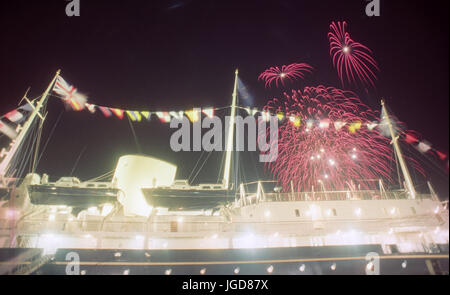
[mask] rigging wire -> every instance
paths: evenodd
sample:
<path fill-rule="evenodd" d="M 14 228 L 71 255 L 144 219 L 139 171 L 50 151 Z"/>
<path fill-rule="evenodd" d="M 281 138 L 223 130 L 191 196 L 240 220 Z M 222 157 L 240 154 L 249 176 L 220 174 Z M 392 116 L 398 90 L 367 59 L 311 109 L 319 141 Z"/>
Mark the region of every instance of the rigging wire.
<path fill-rule="evenodd" d="M 220 167 L 219 172 L 217 176 L 217 183 L 221 183 L 222 182 L 221 179 L 223 180 L 224 177 L 223 168 L 225 164 L 225 160 L 226 156 L 223 152 L 220 160 Z"/>
<path fill-rule="evenodd" d="M 257 167 L 257 164 L 255 160 L 255 153 L 250 153 L 250 157 L 252 164 L 252 166 L 255 172 L 256 178 L 257 179 L 261 179 L 261 177 L 258 171 L 259 171 Z M 263 168 L 264 170 L 264 167 Z"/>
<path fill-rule="evenodd" d="M 33 158 L 33 152 L 36 148 L 37 140 L 36 140 L 39 135 L 38 132 L 38 123 L 36 122 L 33 129 L 33 137 L 30 137 L 26 154 L 26 160 L 24 161 L 23 168 L 20 174 L 18 175 L 23 175 L 23 173 L 28 166 L 28 172 L 32 172 L 33 164 L 32 162 Z"/>
<path fill-rule="evenodd" d="M 192 175 L 195 171 L 199 163 L 205 152 L 206 151 L 202 151 L 202 152 L 196 163 L 194 167 L 189 175 L 188 179 L 189 183 L 193 183 L 196 178 L 201 171 L 201 170 L 204 166 L 208 160 L 211 155 L 213 151 L 209 151 L 206 158 L 204 159 L 202 164 L 198 169 L 198 170 L 195 175 L 191 180 Z M 222 160 L 219 171 L 220 171 L 222 170 L 223 162 L 225 158 L 223 153 Z M 224 109 L 228 107 L 224 107 L 216 109 L 216 111 Z M 217 181 L 219 183 L 220 175 L 221 177 L 220 172 L 219 173 Z"/>
<path fill-rule="evenodd" d="M 44 118 L 39 120 L 39 126 L 37 132 L 37 138 L 35 148 L 34 157 L 33 155 L 33 160 L 31 168 L 31 172 L 34 173 L 36 169 L 36 164 L 38 156 L 39 148 L 42 135 L 43 126 L 45 119 L 46 115 L 44 115 Z M 46 113 L 47 105 L 45 103 L 41 109 L 41 114 Z"/>
<path fill-rule="evenodd" d="M 205 152 L 206 151 L 202 151 L 202 152 L 199 157 L 194 167 L 191 171 L 191 172 L 188 177 L 188 182 L 190 182 L 190 179 L 196 168 L 197 168 L 198 164 L 200 161 Z"/>
<path fill-rule="evenodd" d="M 436 164 L 436 161 L 434 160 L 429 156 L 425 154 L 421 153 L 417 150 L 409 145 L 406 145 L 406 150 L 408 151 L 409 155 L 414 156 L 414 154 L 417 154 L 421 156 L 420 158 L 416 157 L 415 158 L 419 160 L 427 160 L 425 161 L 421 161 L 422 163 L 427 165 L 428 167 L 434 171 L 438 172 L 439 175 L 447 179 L 448 179 L 449 175 L 441 165 Z"/>
<path fill-rule="evenodd" d="M 87 145 L 85 145 L 77 158 L 71 171 L 69 175 L 72 176 L 78 164 L 81 157 L 87 148 Z"/>
<path fill-rule="evenodd" d="M 211 156 L 212 152 L 209 152 L 206 158 L 201 166 L 195 175 L 192 180 L 193 183 L 194 181 L 200 172 L 203 167 L 206 163 L 209 157 Z"/>
<path fill-rule="evenodd" d="M 38 156 L 40 142 L 41 140 L 42 134 L 43 120 L 41 120 L 39 124 L 38 133 L 35 147 L 34 151 L 35 150 L 34 154 L 31 168 L 31 172 L 34 173 L 36 169 L 36 164 Z"/>
<path fill-rule="evenodd" d="M 137 138 L 135 131 L 130 118 L 128 117 L 127 116 L 129 124 L 135 141 L 138 151 L 139 154 L 142 154 L 142 151 Z"/>
<path fill-rule="evenodd" d="M 222 179 L 224 178 L 223 171 L 224 173 L 223 168 L 225 164 L 226 157 L 226 153 L 223 153 L 222 152 L 222 156 L 220 162 L 220 167 L 217 180 L 217 184 L 218 183 L 222 182 L 220 181 L 221 177 Z M 224 109 L 228 107 L 226 107 L 222 108 Z M 225 139 L 225 143 L 226 145 L 226 141 Z M 231 106 L 229 107 L 230 109 L 231 107 Z M 226 152 L 226 150 L 224 151 Z"/>
<path fill-rule="evenodd" d="M 240 182 L 243 183 L 247 183 L 247 178 L 245 172 L 244 165 L 241 161 L 239 164 L 239 171 L 242 171 L 238 174 L 240 175 L 242 180 L 244 180 Z M 239 187 L 239 185 L 238 187 L 236 183 L 236 191 Z"/>
<path fill-rule="evenodd" d="M 36 164 L 36 169 L 38 165 L 46 149 L 49 142 L 52 137 L 55 130 L 58 125 L 63 114 L 64 113 L 64 109 L 62 109 L 57 119 L 55 124 L 54 124 L 50 133 L 46 141 L 38 158 Z"/>
<path fill-rule="evenodd" d="M 112 171 L 109 171 L 101 175 L 91 179 L 85 181 L 88 182 L 95 182 L 102 179 L 106 179 L 114 175 L 115 170 L 110 170 Z"/>
<path fill-rule="evenodd" d="M 35 141 L 34 139 L 36 135 L 36 130 L 37 124 L 35 120 L 31 125 L 29 130 L 30 134 L 24 141 L 22 145 L 18 149 L 14 158 L 11 162 L 11 165 L 9 169 L 9 173 L 11 176 L 15 174 L 18 179 L 22 177 L 24 172 L 29 165 L 30 167 L 30 159 L 33 153 L 32 152 L 34 147 Z"/>

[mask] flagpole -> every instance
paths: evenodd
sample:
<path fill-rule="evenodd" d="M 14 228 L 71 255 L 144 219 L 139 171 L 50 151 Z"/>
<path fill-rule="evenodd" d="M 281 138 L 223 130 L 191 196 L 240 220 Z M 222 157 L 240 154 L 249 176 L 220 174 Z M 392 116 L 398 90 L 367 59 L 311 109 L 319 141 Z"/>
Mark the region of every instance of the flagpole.
<path fill-rule="evenodd" d="M 398 143 L 398 136 L 396 135 L 389 117 L 389 115 L 386 108 L 384 99 L 381 100 L 382 108 L 383 112 L 388 126 L 388 128 L 392 138 L 392 143 L 394 147 L 395 152 L 399 161 L 400 166 L 404 176 L 408 190 L 412 199 L 416 199 L 416 192 L 414 187 L 412 181 L 409 171 L 404 159 L 402 152 Z M 400 178 L 398 182 L 401 182 Z"/>
<path fill-rule="evenodd" d="M 43 120 L 45 120 L 39 112 L 45 103 L 48 97 L 49 92 L 51 91 L 54 84 L 60 73 L 60 69 L 58 69 L 54 77 L 41 97 L 41 99 L 37 102 L 36 106 L 30 105 L 33 107 L 33 111 L 28 119 L 24 124 L 22 129 L 18 136 L 12 142 L 11 148 L 6 154 L 5 158 L 0 164 L 0 179 L 4 179 L 11 176 L 7 175 L 13 157 L 21 145 L 26 136 L 31 125 L 36 117 L 39 116 Z"/>
<path fill-rule="evenodd" d="M 227 145 L 226 150 L 226 154 L 224 171 L 223 180 L 223 184 L 226 189 L 229 189 L 230 177 L 231 162 L 231 158 L 234 142 L 234 127 L 235 123 L 236 105 L 237 96 L 238 74 L 238 69 L 236 69 L 235 74 L 234 90 L 232 96 L 232 101 L 231 112 L 228 130 L 228 135 L 226 143 Z"/>

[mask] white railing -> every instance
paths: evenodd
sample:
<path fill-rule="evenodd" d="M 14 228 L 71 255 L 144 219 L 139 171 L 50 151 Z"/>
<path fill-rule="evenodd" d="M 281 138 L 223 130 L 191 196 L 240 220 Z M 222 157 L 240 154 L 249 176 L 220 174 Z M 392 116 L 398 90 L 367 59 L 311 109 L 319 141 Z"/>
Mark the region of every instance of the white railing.
<path fill-rule="evenodd" d="M 302 201 L 338 201 L 361 200 L 399 200 L 410 199 L 409 194 L 406 190 L 386 191 L 380 183 L 380 190 L 362 190 L 354 191 L 350 190 L 342 191 L 327 191 L 293 192 L 275 192 L 267 193 L 264 191 L 263 184 L 272 181 L 266 181 L 264 182 L 254 182 L 240 185 L 239 196 L 238 200 L 235 202 L 240 206 L 244 206 L 261 202 L 279 202 Z M 415 199 L 434 199 L 434 194 L 418 194 Z M 248 193 L 245 191 L 247 186 L 257 184 L 256 192 Z"/>

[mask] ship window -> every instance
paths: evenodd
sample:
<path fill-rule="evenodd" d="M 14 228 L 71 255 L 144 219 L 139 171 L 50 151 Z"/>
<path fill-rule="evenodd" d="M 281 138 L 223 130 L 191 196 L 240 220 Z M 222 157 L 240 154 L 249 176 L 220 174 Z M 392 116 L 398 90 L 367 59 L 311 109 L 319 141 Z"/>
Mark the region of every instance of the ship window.
<path fill-rule="evenodd" d="M 170 224 L 170 232 L 177 232 L 178 230 L 178 222 L 176 221 L 171 221 Z"/>
<path fill-rule="evenodd" d="M 391 252 L 392 254 L 396 254 L 399 253 L 398 248 L 396 245 L 390 245 Z"/>
<path fill-rule="evenodd" d="M 335 208 L 333 208 L 332 211 L 333 216 L 337 216 L 337 212 Z"/>
<path fill-rule="evenodd" d="M 414 207 L 411 207 L 411 210 L 414 215 L 416 214 L 416 211 Z"/>
<path fill-rule="evenodd" d="M 88 184 L 87 186 L 88 188 L 95 187 L 95 185 L 93 184 Z"/>
<path fill-rule="evenodd" d="M 383 207 L 382 210 L 385 215 L 387 215 L 387 211 L 386 208 Z"/>
<path fill-rule="evenodd" d="M 296 217 L 300 217 L 300 213 L 298 209 L 295 209 L 295 213 Z"/>

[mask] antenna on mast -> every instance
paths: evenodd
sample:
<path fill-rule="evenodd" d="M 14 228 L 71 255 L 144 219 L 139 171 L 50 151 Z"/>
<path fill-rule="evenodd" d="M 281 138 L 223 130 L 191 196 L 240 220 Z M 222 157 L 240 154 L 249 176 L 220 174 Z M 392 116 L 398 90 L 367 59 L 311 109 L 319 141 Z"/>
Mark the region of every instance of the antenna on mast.
<path fill-rule="evenodd" d="M 19 102 L 18 105 L 19 105 L 21 104 L 23 100 L 26 100 L 29 104 L 29 101 L 27 97 L 27 95 L 29 91 L 31 88 L 32 87 L 28 87 L 23 97 Z"/>

